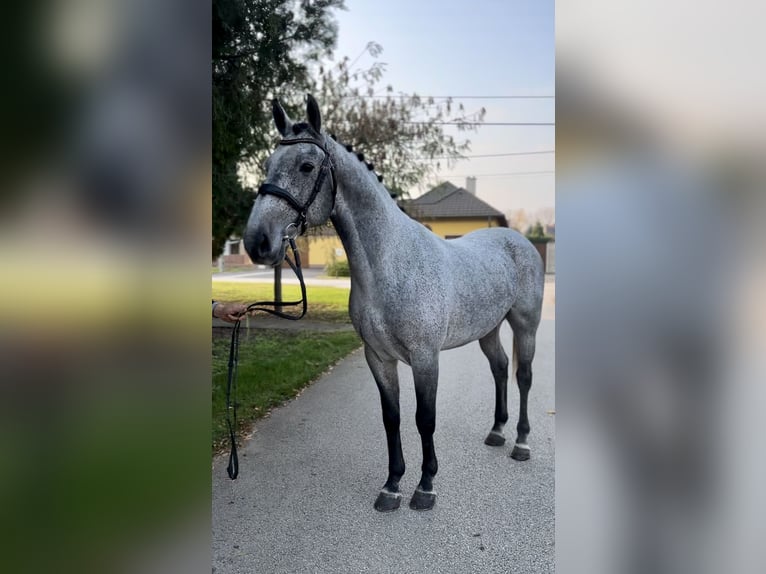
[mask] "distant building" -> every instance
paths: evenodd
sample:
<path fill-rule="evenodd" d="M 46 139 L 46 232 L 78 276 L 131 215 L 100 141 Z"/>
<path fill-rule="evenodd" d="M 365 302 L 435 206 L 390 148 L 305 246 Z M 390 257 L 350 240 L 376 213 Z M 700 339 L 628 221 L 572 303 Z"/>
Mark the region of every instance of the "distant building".
<path fill-rule="evenodd" d="M 460 237 L 473 230 L 490 227 L 509 227 L 505 215 L 476 196 L 476 178 L 468 177 L 466 183 L 466 188 L 460 188 L 448 182 L 442 183 L 416 199 L 403 202 L 402 206 L 408 215 L 422 224 L 437 235 L 447 239 Z M 320 226 L 309 231 L 305 238 L 301 239 L 302 261 L 305 266 L 324 267 L 333 260 L 346 260 L 346 255 L 339 237 L 331 226 Z M 226 243 L 223 258 L 225 265 L 240 265 L 251 263 L 240 239 L 234 238 Z"/>
<path fill-rule="evenodd" d="M 476 178 L 468 177 L 465 188 L 460 188 L 448 182 L 441 183 L 423 195 L 404 204 L 405 211 L 412 217 L 428 227 L 436 234 L 446 239 L 459 237 L 473 230 L 490 227 L 509 227 L 505 215 L 476 196 Z"/>
<path fill-rule="evenodd" d="M 213 265 L 223 269 L 253 265 L 252 261 L 245 250 L 244 241 L 236 236 L 233 236 L 225 243 L 223 252 L 218 259 L 213 260 Z M 305 237 L 299 237 L 296 242 L 296 246 L 301 252 L 301 259 L 302 265 L 307 267 L 314 264 L 309 260 L 308 241 Z M 288 266 L 285 262 L 284 266 Z"/>
<path fill-rule="evenodd" d="M 250 259 L 246 253 L 244 247 L 244 242 L 239 238 L 234 236 L 226 241 L 223 252 L 220 257 L 224 266 L 237 266 L 246 265 L 251 263 Z"/>
<path fill-rule="evenodd" d="M 465 188 L 459 188 L 447 182 L 441 184 L 416 199 L 403 202 L 403 208 L 408 215 L 421 223 L 436 234 L 444 238 L 456 238 L 476 229 L 491 227 L 507 227 L 508 223 L 503 213 L 476 197 L 476 178 L 468 177 Z M 332 260 L 346 260 L 346 255 L 341 242 L 334 229 L 328 226 L 321 226 L 310 231 L 307 236 L 307 245 L 305 251 L 311 266 L 324 267 Z"/>
<path fill-rule="evenodd" d="M 307 240 L 306 252 L 310 254 L 310 266 L 317 267 L 325 267 L 334 260 L 339 261 L 346 260 L 346 254 L 341 241 L 334 228 L 328 225 L 324 225 L 309 230 L 306 236 Z"/>

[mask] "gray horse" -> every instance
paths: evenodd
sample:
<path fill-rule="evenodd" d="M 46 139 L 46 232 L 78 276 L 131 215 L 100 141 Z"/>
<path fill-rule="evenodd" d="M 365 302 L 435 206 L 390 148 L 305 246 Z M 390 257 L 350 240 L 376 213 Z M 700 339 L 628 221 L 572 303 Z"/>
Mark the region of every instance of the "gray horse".
<path fill-rule="evenodd" d="M 421 479 L 410 502 L 411 509 L 430 510 L 437 499 L 432 484 L 438 468 L 433 439 L 440 350 L 460 347 L 476 339 L 488 359 L 495 382 L 495 422 L 484 443 L 498 447 L 505 443 L 503 428 L 508 419 L 507 404 L 508 358 L 500 342 L 499 331 L 504 319 L 509 322 L 514 334 L 513 356 L 520 396 L 516 443 L 510 456 L 518 461 L 529 459 L 527 401 L 532 379 L 532 363 L 543 298 L 544 272 L 541 258 L 533 246 L 520 234 L 506 228 L 481 229 L 454 240 L 443 240 L 401 211 L 363 156 L 322 133 L 319 107 L 309 94 L 307 108 L 308 123 L 292 123 L 277 100 L 273 101 L 273 117 L 283 140 L 266 162 L 266 181 L 259 190 L 244 234 L 245 248 L 253 261 L 278 266 L 285 256 L 287 239 L 331 220 L 345 248 L 351 270 L 350 319 L 364 343 L 365 356 L 380 393 L 389 457 L 389 475 L 374 505 L 378 511 L 392 511 L 400 506 L 399 482 L 405 471 L 400 435 L 398 360 L 412 367 L 417 402 L 416 423 L 422 440 L 423 458 Z"/>

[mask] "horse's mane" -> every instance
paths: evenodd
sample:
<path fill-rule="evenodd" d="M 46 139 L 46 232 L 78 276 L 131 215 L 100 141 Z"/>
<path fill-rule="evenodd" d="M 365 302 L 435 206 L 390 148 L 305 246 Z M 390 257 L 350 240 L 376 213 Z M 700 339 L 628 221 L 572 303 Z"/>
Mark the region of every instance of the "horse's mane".
<path fill-rule="evenodd" d="M 344 144 L 338 140 L 335 134 L 329 134 L 331 139 L 346 149 L 350 153 L 355 154 L 359 161 L 365 164 L 368 169 L 377 177 L 378 182 L 382 184 L 383 180 L 383 175 L 375 172 L 373 163 L 365 161 L 365 157 L 363 153 L 359 152 L 354 152 L 352 144 Z M 321 141 L 321 135 L 316 132 L 308 123 L 302 122 L 292 124 L 292 131 L 294 136 L 307 135 Z M 386 189 L 391 197 L 395 202 L 397 196 Z M 397 202 L 399 209 L 406 213 L 406 210 Z"/>
<path fill-rule="evenodd" d="M 315 139 L 321 140 L 321 136 L 307 123 L 301 122 L 292 125 L 292 131 L 294 135 L 298 136 L 303 134 L 307 134 Z M 363 162 L 370 171 L 374 172 L 374 164 L 370 162 L 366 162 L 364 154 L 358 151 L 356 155 L 359 161 Z M 352 144 L 344 144 L 338 140 L 335 134 L 329 134 L 331 138 L 342 146 L 350 153 L 354 153 Z M 383 175 L 375 173 L 378 181 L 382 183 L 383 179 Z"/>

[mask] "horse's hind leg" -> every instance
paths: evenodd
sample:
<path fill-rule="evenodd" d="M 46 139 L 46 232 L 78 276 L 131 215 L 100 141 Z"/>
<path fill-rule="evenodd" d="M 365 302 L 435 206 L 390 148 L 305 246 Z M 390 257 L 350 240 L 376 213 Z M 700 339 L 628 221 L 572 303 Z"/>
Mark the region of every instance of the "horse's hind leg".
<path fill-rule="evenodd" d="M 503 429 L 508 419 L 507 400 L 508 358 L 502 346 L 499 335 L 500 325 L 478 341 L 481 349 L 489 361 L 495 384 L 495 406 L 494 425 L 484 441 L 488 446 L 501 446 L 505 444 L 505 437 L 503 433 Z"/>
<path fill-rule="evenodd" d="M 519 409 L 519 417 L 517 425 L 517 439 L 510 456 L 516 460 L 522 461 L 530 459 L 530 448 L 527 439 L 530 429 L 527 411 L 528 396 L 532 381 L 532 362 L 535 352 L 535 343 L 536 331 L 539 324 L 540 315 L 539 310 L 527 313 L 512 309 L 508 315 L 508 319 L 514 334 L 514 363 L 518 363 L 516 369 L 516 378 L 520 396 Z"/>
<path fill-rule="evenodd" d="M 405 464 L 403 456 L 400 435 L 400 421 L 399 386 L 396 361 L 382 361 L 375 352 L 369 346 L 365 346 L 365 355 L 378 387 L 380 394 L 384 426 L 386 431 L 389 460 L 389 472 L 387 480 L 380 492 L 374 504 L 375 509 L 382 512 L 392 511 L 399 508 L 401 500 L 401 494 L 399 490 L 399 482 L 405 471 Z"/>

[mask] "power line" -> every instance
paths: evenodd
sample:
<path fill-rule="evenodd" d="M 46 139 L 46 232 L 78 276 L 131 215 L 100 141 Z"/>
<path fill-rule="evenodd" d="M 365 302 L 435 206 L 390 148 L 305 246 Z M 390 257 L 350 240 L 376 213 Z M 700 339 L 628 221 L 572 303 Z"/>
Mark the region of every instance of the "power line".
<path fill-rule="evenodd" d="M 515 152 L 492 154 L 465 155 L 459 156 L 444 156 L 429 158 L 414 158 L 418 160 L 434 160 L 453 159 L 458 160 L 472 158 L 487 158 L 496 157 L 517 156 L 543 154 L 555 153 L 555 150 L 541 150 L 539 151 Z"/>
<path fill-rule="evenodd" d="M 423 99 L 555 99 L 555 95 L 467 95 L 445 96 L 406 95 L 383 94 L 385 95 L 343 95 L 342 98 L 372 99 L 381 98 L 404 99 L 409 99 L 416 97 Z"/>
<path fill-rule="evenodd" d="M 555 122 L 459 122 L 451 121 L 437 122 L 415 121 L 408 122 L 402 122 L 411 125 L 448 125 L 493 126 L 555 126 Z"/>
<path fill-rule="evenodd" d="M 479 177 L 488 177 L 511 176 L 537 175 L 542 174 L 552 174 L 556 172 L 553 170 L 547 170 L 543 171 L 535 171 L 519 172 L 499 173 L 477 174 L 440 174 L 440 177 L 446 178 Z"/>

